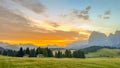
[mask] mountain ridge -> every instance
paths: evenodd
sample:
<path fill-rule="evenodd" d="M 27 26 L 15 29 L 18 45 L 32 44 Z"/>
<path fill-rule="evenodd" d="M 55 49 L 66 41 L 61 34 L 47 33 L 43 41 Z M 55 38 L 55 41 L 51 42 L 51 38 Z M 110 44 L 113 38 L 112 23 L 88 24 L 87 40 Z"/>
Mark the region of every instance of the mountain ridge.
<path fill-rule="evenodd" d="M 108 36 L 103 33 L 97 32 L 98 31 L 93 31 L 90 36 L 88 40 L 85 41 L 87 42 L 81 45 L 81 41 L 80 41 L 76 43 L 73 42 L 73 43 L 67 45 L 66 48 L 69 49 L 79 49 L 88 47 L 93 46 L 105 46 L 116 47 L 120 47 L 120 31 L 116 31 L 115 34 L 111 34 Z M 77 48 L 75 47 L 77 44 Z"/>

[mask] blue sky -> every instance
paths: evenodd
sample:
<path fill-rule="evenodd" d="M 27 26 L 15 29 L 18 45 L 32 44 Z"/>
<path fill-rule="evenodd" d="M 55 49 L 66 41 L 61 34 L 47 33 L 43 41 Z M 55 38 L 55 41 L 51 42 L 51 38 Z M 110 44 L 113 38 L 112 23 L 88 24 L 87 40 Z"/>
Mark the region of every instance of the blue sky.
<path fill-rule="evenodd" d="M 120 22 L 119 17 L 120 19 L 120 0 L 40 0 L 40 2 L 42 2 L 48 9 L 47 13 L 48 12 L 50 14 L 57 15 L 61 14 L 68 13 L 72 10 L 74 9 L 78 10 L 82 10 L 86 8 L 87 6 L 91 6 L 91 10 L 89 14 L 90 18 L 95 22 L 97 22 L 93 24 L 100 26 L 98 27 L 101 27 L 103 26 L 103 28 L 107 27 L 107 29 L 109 28 L 113 28 L 113 30 L 109 29 L 112 30 L 107 33 L 111 33 L 110 32 L 114 33 L 114 31 L 118 29 L 119 31 L 120 27 L 119 29 Z M 102 15 L 104 16 L 104 14 L 106 11 L 110 11 L 109 17 L 111 18 L 109 19 L 102 19 L 97 16 Z M 89 25 L 88 23 L 87 25 Z"/>

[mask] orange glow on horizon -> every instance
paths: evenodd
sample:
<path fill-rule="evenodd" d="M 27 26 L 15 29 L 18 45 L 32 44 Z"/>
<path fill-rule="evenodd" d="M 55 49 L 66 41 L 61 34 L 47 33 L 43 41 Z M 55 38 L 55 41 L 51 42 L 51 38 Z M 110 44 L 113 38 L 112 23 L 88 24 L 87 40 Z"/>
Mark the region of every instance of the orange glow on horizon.
<path fill-rule="evenodd" d="M 36 40 L 26 41 L 28 40 L 17 41 L 3 40 L 1 40 L 2 42 L 12 44 L 10 45 L 17 44 L 32 44 L 38 46 L 44 46 L 51 45 L 64 46 L 67 44 L 71 43 L 72 42 L 76 40 L 38 40 L 34 41 Z"/>

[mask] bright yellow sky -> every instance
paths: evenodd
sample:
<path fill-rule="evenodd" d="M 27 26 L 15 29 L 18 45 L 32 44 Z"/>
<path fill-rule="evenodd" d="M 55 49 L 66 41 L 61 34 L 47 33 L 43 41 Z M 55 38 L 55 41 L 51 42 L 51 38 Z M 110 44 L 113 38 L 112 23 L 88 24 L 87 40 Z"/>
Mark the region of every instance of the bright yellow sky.
<path fill-rule="evenodd" d="M 43 46 L 51 44 L 52 46 L 52 44 L 61 46 L 65 46 L 67 44 L 77 40 L 84 40 L 88 39 L 90 32 L 90 31 L 79 29 L 80 30 L 76 30 L 66 31 L 68 30 L 64 31 L 59 30 L 53 31 L 47 31 L 47 33 L 45 29 L 44 31 L 46 32 L 36 32 L 32 31 L 34 32 L 30 31 L 31 32 L 27 31 L 29 32 L 24 31 L 20 31 L 16 32 L 12 31 L 8 32 L 10 31 L 5 32 L 4 35 L 0 34 L 2 35 L 1 39 L 2 39 L 1 41 L 10 43 L 11 44 L 20 44 L 18 43 L 23 44 L 27 44 L 29 43 L 37 45 L 37 46 L 41 46 L 41 45 Z"/>

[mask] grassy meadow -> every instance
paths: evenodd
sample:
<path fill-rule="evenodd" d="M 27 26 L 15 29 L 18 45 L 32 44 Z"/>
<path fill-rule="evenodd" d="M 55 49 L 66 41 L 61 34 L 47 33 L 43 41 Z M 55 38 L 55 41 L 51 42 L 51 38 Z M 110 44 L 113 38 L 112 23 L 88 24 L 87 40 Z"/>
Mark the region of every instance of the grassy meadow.
<path fill-rule="evenodd" d="M 25 57 L 21 58 L 11 57 L 0 56 L 0 68 L 119 68 L 120 66 L 120 58 L 92 58 L 80 59 L 78 58 L 79 59 L 73 58 L 59 58 L 61 59 L 57 58 L 31 58 Z"/>

